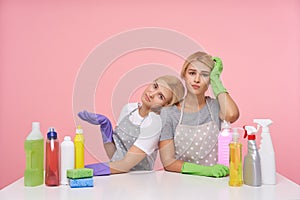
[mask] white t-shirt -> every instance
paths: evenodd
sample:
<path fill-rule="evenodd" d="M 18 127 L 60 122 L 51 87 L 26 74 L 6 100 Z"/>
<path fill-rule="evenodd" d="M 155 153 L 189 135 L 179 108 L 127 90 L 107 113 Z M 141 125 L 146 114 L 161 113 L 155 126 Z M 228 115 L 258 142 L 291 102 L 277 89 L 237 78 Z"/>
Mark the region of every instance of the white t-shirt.
<path fill-rule="evenodd" d="M 136 109 L 129 117 L 129 120 L 134 124 L 140 126 L 140 134 L 136 141 L 135 141 L 134 145 L 143 151 L 148 155 L 150 155 L 155 151 L 158 149 L 158 143 L 159 141 L 162 123 L 161 122 L 160 116 L 156 114 L 153 112 L 151 112 L 144 118 L 140 116 L 137 108 L 139 104 L 137 103 L 129 103 L 123 107 L 117 122 L 118 126 L 122 119 L 135 109 Z"/>

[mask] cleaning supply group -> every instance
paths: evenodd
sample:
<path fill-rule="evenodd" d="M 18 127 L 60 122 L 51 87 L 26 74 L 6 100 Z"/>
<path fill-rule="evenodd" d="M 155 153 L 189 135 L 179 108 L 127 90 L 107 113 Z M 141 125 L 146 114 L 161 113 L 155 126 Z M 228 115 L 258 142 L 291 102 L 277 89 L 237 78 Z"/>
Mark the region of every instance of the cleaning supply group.
<path fill-rule="evenodd" d="M 186 58 L 181 71 L 181 77 L 185 84 L 185 87 L 179 78 L 167 75 L 159 77 L 146 87 L 141 96 L 141 103 L 129 103 L 124 106 L 118 119 L 114 131 L 110 121 L 106 116 L 85 111 L 79 112 L 77 117 L 90 124 L 100 126 L 104 148 L 110 161 L 84 165 L 83 161 L 84 149 L 83 129 L 77 128 L 73 147 L 68 136 L 61 145 L 61 173 L 59 169 L 59 144 L 57 138 L 57 134 L 53 128 L 48 129 L 46 147 L 46 170 L 45 181 L 46 185 L 58 185 L 60 176 L 63 184 L 68 183 L 67 178 L 71 178 L 69 182 L 71 187 L 92 186 L 91 170 L 93 176 L 109 175 L 138 170 L 152 170 L 159 150 L 160 159 L 165 170 L 169 172 L 220 178 L 229 175 L 229 186 L 240 186 L 244 183 L 251 186 L 259 186 L 263 184 L 276 184 L 275 157 L 268 126 L 273 122 L 268 119 L 261 119 L 253 120 L 259 127 L 247 126 L 240 128 L 231 128 L 230 124 L 236 121 L 239 116 L 238 107 L 221 81 L 220 76 L 223 69 L 221 58 L 213 57 L 204 52 L 197 52 Z M 34 133 L 38 125 L 33 123 L 33 130 L 25 142 L 26 158 L 25 185 L 30 186 L 38 185 L 43 183 L 43 138 L 41 134 Z M 248 139 L 248 153 L 245 157 L 243 170 L 242 166 L 242 146 L 238 139 L 240 129 Z M 259 130 L 262 125 L 262 138 L 260 150 L 256 147 L 255 135 Z M 205 95 L 208 89 L 210 84 L 216 99 Z M 78 174 L 78 176 L 69 176 L 69 174 Z M 75 162 L 71 159 L 75 156 Z M 88 178 L 83 174 L 89 174 Z"/>
<path fill-rule="evenodd" d="M 74 138 L 74 144 L 71 140 L 71 136 L 65 136 L 63 141 L 60 145 L 59 143 L 56 130 L 52 127 L 48 129 L 46 144 L 45 185 L 49 186 L 70 185 L 71 188 L 86 187 L 93 187 L 93 170 L 91 169 L 84 168 L 84 140 L 83 131 L 79 125 L 76 130 L 76 134 Z M 44 139 L 40 129 L 40 122 L 32 122 L 32 130 L 25 141 L 26 163 L 26 168 L 24 176 L 24 186 L 36 186 L 44 183 Z"/>

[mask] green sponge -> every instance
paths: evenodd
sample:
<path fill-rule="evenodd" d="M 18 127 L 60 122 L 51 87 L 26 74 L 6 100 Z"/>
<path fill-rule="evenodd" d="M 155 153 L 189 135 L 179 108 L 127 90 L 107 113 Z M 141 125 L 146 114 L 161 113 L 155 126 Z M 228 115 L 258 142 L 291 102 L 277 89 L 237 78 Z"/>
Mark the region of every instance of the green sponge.
<path fill-rule="evenodd" d="M 67 177 L 73 179 L 88 178 L 93 177 L 93 169 L 87 168 L 81 168 L 79 169 L 71 169 L 67 170 Z"/>

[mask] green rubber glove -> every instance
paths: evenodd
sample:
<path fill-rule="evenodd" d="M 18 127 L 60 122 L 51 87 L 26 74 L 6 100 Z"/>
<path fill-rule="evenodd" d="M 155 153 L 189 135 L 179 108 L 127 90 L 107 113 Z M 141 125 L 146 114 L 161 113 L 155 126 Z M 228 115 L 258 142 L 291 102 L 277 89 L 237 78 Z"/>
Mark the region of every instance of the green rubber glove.
<path fill-rule="evenodd" d="M 228 91 L 226 89 L 223 85 L 220 79 L 221 71 L 222 73 L 223 67 L 222 61 L 221 59 L 217 57 L 213 57 L 213 59 L 215 62 L 214 68 L 212 70 L 210 74 L 210 79 L 212 87 L 215 97 L 217 97 L 220 93 L 224 93 Z"/>
<path fill-rule="evenodd" d="M 181 173 L 186 174 L 196 175 L 203 176 L 214 177 L 218 178 L 226 176 L 229 174 L 229 168 L 223 165 L 217 164 L 218 165 L 208 166 L 199 165 L 192 163 L 184 162 L 183 166 L 182 167 Z"/>

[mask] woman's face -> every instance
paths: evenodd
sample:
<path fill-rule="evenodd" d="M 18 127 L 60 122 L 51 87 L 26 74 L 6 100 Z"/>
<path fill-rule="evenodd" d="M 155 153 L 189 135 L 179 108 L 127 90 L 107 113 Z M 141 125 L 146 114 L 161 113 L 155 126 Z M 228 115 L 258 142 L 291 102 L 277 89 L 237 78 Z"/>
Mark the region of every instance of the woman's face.
<path fill-rule="evenodd" d="M 208 88 L 209 83 L 210 79 L 210 75 L 211 69 L 207 66 L 200 62 L 194 62 L 196 63 L 192 63 L 188 66 L 184 75 L 184 78 L 187 90 L 189 92 L 196 95 L 200 94 L 204 95 Z"/>
<path fill-rule="evenodd" d="M 148 86 L 144 91 L 142 95 L 141 100 L 143 104 L 144 105 L 150 108 L 155 108 L 164 106 L 170 102 L 172 98 L 172 94 L 171 90 L 161 85 L 156 82 L 154 82 Z"/>

